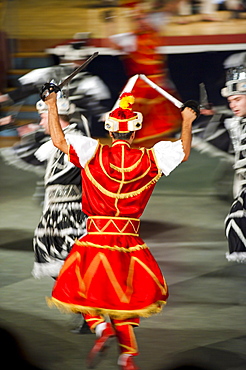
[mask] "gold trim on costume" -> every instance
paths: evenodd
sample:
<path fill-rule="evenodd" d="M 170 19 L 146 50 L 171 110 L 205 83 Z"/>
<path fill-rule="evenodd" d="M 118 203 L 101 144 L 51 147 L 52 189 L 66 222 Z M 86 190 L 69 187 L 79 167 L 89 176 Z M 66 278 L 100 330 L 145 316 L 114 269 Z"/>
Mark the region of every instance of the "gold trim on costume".
<path fill-rule="evenodd" d="M 116 323 L 114 321 L 114 326 L 122 326 L 126 325 L 139 326 L 139 323 L 137 323 L 133 321 L 132 322 L 130 321 L 125 321 Z"/>
<path fill-rule="evenodd" d="M 129 217 L 125 217 L 109 216 L 89 216 L 88 219 L 109 219 L 124 220 L 128 220 L 139 221 L 140 223 L 140 219 L 138 218 Z"/>
<path fill-rule="evenodd" d="M 149 317 L 160 312 L 167 301 L 158 301 L 148 306 L 141 309 L 135 310 L 119 310 L 107 309 L 96 307 L 91 307 L 76 305 L 69 303 L 65 303 L 60 301 L 53 297 L 49 298 L 47 296 L 46 300 L 49 307 L 53 307 L 55 306 L 63 312 L 67 312 L 68 313 L 72 312 L 79 313 L 84 313 L 92 315 L 108 315 L 114 319 L 121 319 L 121 320 L 133 318 L 141 316 L 142 317 Z"/>
<path fill-rule="evenodd" d="M 103 252 L 99 252 L 95 255 L 82 278 L 80 269 L 81 261 L 81 254 L 77 251 L 68 256 L 66 262 L 62 268 L 59 277 L 63 275 L 65 271 L 71 267 L 71 265 L 75 263 L 75 270 L 76 276 L 78 280 L 78 293 L 81 297 L 86 298 L 92 282 L 94 274 L 102 263 L 106 274 L 120 302 L 124 303 L 129 304 L 131 300 L 133 292 L 133 285 L 134 267 L 137 262 L 148 274 L 153 280 L 158 287 L 162 295 L 165 295 L 167 292 L 167 287 L 164 280 L 164 285 L 161 284 L 157 277 L 149 267 L 138 258 L 131 256 L 127 279 L 126 282 L 126 287 L 125 292 L 119 282 L 109 261 L 107 257 Z"/>
<path fill-rule="evenodd" d="M 113 147 L 113 146 L 125 144 L 126 145 L 130 148 L 130 143 L 126 142 L 128 141 L 122 140 L 118 140 L 114 142 L 113 142 L 111 146 Z"/>
<path fill-rule="evenodd" d="M 165 98 L 161 96 L 162 97 L 157 97 L 152 99 L 144 98 L 138 97 L 140 98 L 136 98 L 136 103 L 146 105 L 156 105 L 160 104 L 167 99 Z M 135 138 L 134 141 L 135 143 Z"/>
<path fill-rule="evenodd" d="M 97 318 L 94 317 L 89 319 L 88 317 L 86 320 L 86 322 L 90 322 L 95 321 L 98 323 L 106 321 L 102 318 L 100 319 L 96 317 Z"/>
<path fill-rule="evenodd" d="M 106 189 L 100 184 L 94 178 L 91 174 L 89 169 L 87 165 L 85 168 L 85 170 L 86 174 L 89 179 L 103 194 L 112 198 L 124 199 L 138 195 L 155 183 L 159 180 L 162 175 L 160 170 L 159 170 L 157 175 L 152 179 L 147 184 L 140 188 L 134 191 L 126 193 L 116 194 Z M 133 181 L 128 181 L 130 182 L 125 182 L 128 183 Z M 144 176 L 143 174 L 142 178 Z"/>
<path fill-rule="evenodd" d="M 139 236 L 139 234 L 137 233 L 127 233 L 121 232 L 123 233 L 115 232 L 110 232 L 104 231 L 106 232 L 101 231 L 103 232 L 99 231 L 101 232 L 87 232 L 88 235 L 101 235 L 105 234 L 110 235 L 120 235 L 118 234 L 124 235 L 135 236 Z"/>
<path fill-rule="evenodd" d="M 98 319 L 100 318 L 92 318 L 90 319 L 86 318 L 86 322 L 90 322 L 90 323 L 94 321 L 95 321 L 94 323 L 90 325 L 90 328 L 91 332 L 95 333 L 95 329 L 98 324 L 105 322 L 105 319 L 104 318 Z"/>
<path fill-rule="evenodd" d="M 148 75 L 148 78 L 152 79 L 159 78 L 163 78 L 164 76 L 164 74 L 163 73 L 160 73 L 156 74 Z"/>
<path fill-rule="evenodd" d="M 139 219 L 135 219 L 135 226 L 134 223 L 134 219 L 129 218 L 113 217 L 114 218 L 108 217 L 104 217 L 103 220 L 107 220 L 106 224 L 100 228 L 94 220 L 100 220 L 100 217 L 95 218 L 93 216 L 89 217 L 88 216 L 87 224 L 87 228 L 88 234 L 108 234 L 112 235 L 117 234 L 128 235 L 132 235 L 139 236 L 138 232 L 140 225 L 140 221 Z M 108 226 L 113 226 L 119 232 L 115 231 L 107 231 Z M 124 231 L 130 226 L 133 230 L 135 232 L 129 232 L 132 230 L 128 230 L 128 233 Z M 97 231 L 91 231 L 91 226 L 94 226 Z M 118 220 L 121 224 L 121 229 L 117 224 L 116 220 Z"/>
<path fill-rule="evenodd" d="M 121 174 L 122 178 L 117 192 L 117 195 L 120 194 L 121 191 L 124 184 L 125 176 L 124 172 L 121 172 Z M 122 145 L 121 148 L 122 155 L 121 158 L 121 168 L 124 168 L 125 156 L 125 146 Z M 119 199 L 117 196 L 115 199 L 115 206 L 116 210 L 117 210 L 116 215 L 117 217 L 120 213 L 120 209 L 119 211 L 118 204 Z"/>
<path fill-rule="evenodd" d="M 137 246 L 127 248 L 116 246 L 101 245 L 89 242 L 80 242 L 78 239 L 77 241 L 76 239 L 75 244 L 79 246 L 89 247 L 93 247 L 103 249 L 108 249 L 114 251 L 122 252 L 127 253 L 138 251 L 144 249 L 149 249 L 149 248 L 146 244 L 140 245 L 135 245 Z"/>
<path fill-rule="evenodd" d="M 136 57 L 132 58 L 131 56 L 128 56 L 129 59 L 135 59 L 133 60 L 139 64 L 143 64 L 148 66 L 151 65 L 159 65 L 163 64 L 163 61 L 161 60 L 145 60 L 147 59 L 143 56 L 141 57 L 139 56 L 136 61 Z M 150 51 L 149 54 L 152 54 L 152 51 Z M 144 45 L 144 44 L 145 43 L 141 44 Z"/>
<path fill-rule="evenodd" d="M 129 172 L 133 170 L 139 165 L 142 160 L 142 158 L 144 154 L 144 148 L 140 148 L 140 149 L 142 152 L 142 154 L 140 158 L 132 165 L 128 167 L 122 168 L 119 167 L 114 165 L 115 164 L 110 163 L 110 167 L 119 172 Z"/>
<path fill-rule="evenodd" d="M 124 349 L 123 353 L 126 353 L 133 354 L 138 352 L 138 348 L 136 338 L 134 334 L 134 331 L 132 326 L 131 325 L 126 329 L 128 329 L 129 337 L 131 346 L 128 346 L 122 343 L 119 343 L 119 344 L 121 347 L 126 349 L 126 352 Z"/>
<path fill-rule="evenodd" d="M 112 220 L 109 218 L 107 223 L 100 229 L 97 224 L 93 221 L 93 218 L 89 218 L 87 222 L 88 223 L 88 232 L 91 233 L 91 232 L 89 229 L 91 227 L 91 223 L 98 231 L 99 232 L 103 232 L 101 233 L 107 232 L 106 230 L 109 226 L 111 223 L 118 231 L 118 233 L 125 234 L 124 232 L 125 230 L 129 225 L 129 223 L 132 227 L 134 231 L 135 232 L 130 234 L 137 234 L 139 227 L 139 221 L 136 229 L 130 219 L 126 222 L 122 229 L 120 229 L 116 223 Z M 115 233 L 114 231 L 113 233 Z"/>
<path fill-rule="evenodd" d="M 155 183 L 159 180 L 162 175 L 161 169 L 158 169 L 157 175 L 153 178 L 146 184 L 140 188 L 134 191 L 126 193 L 119 193 L 119 188 L 117 193 L 109 191 L 105 188 L 95 179 L 91 173 L 89 166 L 88 167 L 89 161 L 84 168 L 85 173 L 88 178 L 103 194 L 112 198 L 119 199 L 124 199 L 138 195 Z M 151 163 L 147 170 L 143 174 L 138 177 L 131 180 L 125 181 L 123 174 L 124 174 L 124 165 L 121 165 L 119 168 L 123 178 L 120 181 L 110 176 L 106 171 L 103 165 L 102 158 L 102 153 L 103 145 L 100 145 L 99 150 L 99 160 L 100 166 L 104 174 L 111 180 L 115 182 L 120 184 L 121 189 L 124 184 L 128 184 L 139 180 L 144 177 L 148 172 L 151 166 Z M 148 149 L 147 151 L 148 157 L 150 152 Z M 124 164 L 124 158 L 122 158 L 122 163 Z M 119 214 L 119 209 L 116 214 Z M 124 145 L 121 147 L 125 149 Z M 116 207 L 117 209 L 117 204 Z"/>
<path fill-rule="evenodd" d="M 144 264 L 141 260 L 136 257 L 132 257 L 132 261 L 133 260 L 137 262 L 145 269 L 155 282 L 157 286 L 158 286 L 164 296 L 167 292 L 167 286 L 164 279 L 164 285 L 163 287 L 156 276 L 148 266 Z"/>
<path fill-rule="evenodd" d="M 125 350 L 121 353 L 128 354 L 133 354 L 138 352 L 138 347 L 134 348 L 135 347 L 130 347 L 121 343 L 119 343 L 119 346 L 126 349 L 127 350 Z"/>
<path fill-rule="evenodd" d="M 110 176 L 107 172 L 103 164 L 102 157 L 102 147 L 100 148 L 99 157 L 99 161 L 101 168 L 106 176 L 111 180 L 116 182 L 118 183 L 122 183 L 122 178 L 121 180 L 117 180 L 116 178 Z M 134 182 L 135 182 L 143 178 L 149 172 L 151 165 L 152 164 L 150 164 L 143 174 L 138 177 L 134 178 L 131 180 L 124 181 L 124 184 L 128 184 Z M 117 167 L 119 172 L 121 173 L 130 171 L 129 166 L 125 171 L 125 168 L 123 167 Z M 93 177 L 90 171 L 90 175 L 93 179 Z M 147 150 L 147 152 L 149 158 L 149 153 Z M 112 166 L 114 166 L 113 164 Z M 150 161 L 150 158 L 149 159 Z M 111 164 L 110 165 L 111 167 Z"/>

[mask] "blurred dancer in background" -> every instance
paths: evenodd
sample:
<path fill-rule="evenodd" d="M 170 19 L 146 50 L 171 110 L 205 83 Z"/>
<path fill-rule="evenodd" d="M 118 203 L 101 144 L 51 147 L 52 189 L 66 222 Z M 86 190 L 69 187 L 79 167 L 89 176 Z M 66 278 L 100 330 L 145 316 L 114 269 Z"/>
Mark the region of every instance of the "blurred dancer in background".
<path fill-rule="evenodd" d="M 32 273 L 35 278 L 39 278 L 45 276 L 57 277 L 66 257 L 67 257 L 76 238 L 81 237 L 85 232 L 86 215 L 81 211 L 81 179 L 80 170 L 68 161 L 67 156 L 55 147 L 50 140 L 45 143 L 36 151 L 35 155 L 40 162 L 46 162 L 45 183 L 45 195 L 43 213 L 39 223 L 35 231 L 33 243 L 35 256 L 35 260 Z M 77 125 L 69 122 L 69 114 L 73 112 L 73 106 L 69 104 L 69 100 L 59 96 L 57 101 L 59 121 L 66 137 L 83 137 L 81 131 L 77 129 Z M 46 134 L 50 134 L 48 124 L 48 106 L 41 100 L 37 102 L 37 109 L 41 117 L 40 125 Z"/>
<path fill-rule="evenodd" d="M 205 99 L 202 98 L 201 103 L 202 107 L 207 105 L 207 109 L 201 108 L 201 113 L 206 115 L 208 118 L 210 115 L 209 121 L 205 121 L 198 124 L 193 135 L 193 147 L 194 149 L 213 157 L 219 159 L 219 164 L 214 173 L 214 184 L 217 196 L 223 199 L 227 199 L 231 202 L 232 197 L 236 197 L 241 189 L 240 183 L 238 175 L 234 173 L 233 166 L 235 159 L 235 150 L 230 128 L 232 122 L 238 119 L 228 105 L 225 98 L 225 104 L 220 106 L 214 106 L 210 103 L 206 103 L 207 97 L 205 91 Z M 246 64 L 246 52 L 232 54 L 223 61 L 226 76 L 232 76 L 232 71 L 235 70 L 235 80 L 240 75 L 236 73 L 241 69 L 240 78 L 243 78 L 243 69 Z"/>
<path fill-rule="evenodd" d="M 92 74 L 87 71 L 82 71 L 63 89 L 63 93 L 76 107 L 72 115 L 74 122 L 78 123 L 78 128 L 82 130 L 87 136 L 90 135 L 90 131 L 93 124 L 98 121 L 99 117 L 110 109 L 110 101 L 111 95 L 110 91 L 104 82 L 97 76 Z M 16 103 L 23 101 L 28 97 L 34 94 L 39 94 L 42 85 L 48 81 L 52 81 L 57 84 L 61 82 L 79 66 L 83 64 L 90 55 L 91 51 L 88 47 L 79 47 L 76 43 L 72 43 L 63 48 L 65 54 L 58 57 L 61 61 L 58 65 L 42 68 L 35 69 L 19 78 L 20 87 L 12 90 L 6 94 L 0 95 L 0 106 L 10 106 Z M 86 117 L 85 121 L 82 116 Z"/>
<path fill-rule="evenodd" d="M 165 56 L 158 53 L 158 47 L 163 46 L 163 41 L 160 37 L 159 30 L 165 22 L 165 11 L 161 9 L 150 12 L 141 8 L 141 4 L 135 4 L 133 15 L 135 26 L 134 30 L 128 33 L 115 35 L 109 37 L 113 47 L 121 50 L 125 53 L 122 58 L 125 68 L 126 73 L 129 78 L 136 74 L 144 74 L 157 84 L 173 95 L 177 95 L 175 88 L 168 74 L 168 70 Z M 138 79 L 132 91 L 135 97 L 134 110 L 141 111 L 144 117 L 144 121 L 142 130 L 136 132 L 135 144 L 140 144 L 149 147 L 161 139 L 167 139 L 173 136 L 181 127 L 181 115 L 179 109 L 142 80 Z M 158 14 L 158 22 L 156 17 Z"/>
<path fill-rule="evenodd" d="M 23 126 L 17 129 L 21 137 L 21 141 L 12 147 L 1 149 L 1 154 L 6 163 L 21 169 L 34 172 L 41 177 L 45 181 L 38 181 L 34 197 L 44 200 L 43 211 L 40 221 L 34 233 L 33 244 L 35 260 L 32 273 L 35 278 L 40 278 L 46 276 L 56 278 L 76 239 L 80 237 L 85 233 L 87 216 L 81 211 L 81 177 L 80 170 L 69 162 L 66 155 L 54 147 L 50 138 L 49 134 L 47 105 L 41 100 L 37 102 L 36 106 L 41 118 L 40 125 L 32 124 Z M 80 130 L 70 117 L 74 113 L 75 105 L 70 104 L 69 100 L 60 96 L 57 101 L 59 121 L 66 137 L 84 137 Z M 73 318 L 74 333 L 83 334 L 91 333 L 85 321 L 81 322 L 82 318 L 80 314 Z M 84 116 L 82 120 L 87 120 Z"/>
<path fill-rule="evenodd" d="M 222 96 L 226 97 L 233 114 L 233 117 L 225 120 L 225 126 L 229 133 L 235 153 L 235 159 L 234 168 L 235 172 L 234 187 L 234 195 L 235 199 L 232 205 L 229 213 L 225 221 L 226 235 L 228 239 L 229 249 L 227 256 L 228 261 L 246 262 L 246 177 L 246 94 L 246 53 L 239 53 L 228 58 L 227 63 L 227 69 L 228 67 L 226 85 L 222 90 Z M 231 62 L 234 66 L 229 69 Z M 236 58 L 239 63 L 234 63 Z M 240 64 L 237 66 L 234 64 Z"/>

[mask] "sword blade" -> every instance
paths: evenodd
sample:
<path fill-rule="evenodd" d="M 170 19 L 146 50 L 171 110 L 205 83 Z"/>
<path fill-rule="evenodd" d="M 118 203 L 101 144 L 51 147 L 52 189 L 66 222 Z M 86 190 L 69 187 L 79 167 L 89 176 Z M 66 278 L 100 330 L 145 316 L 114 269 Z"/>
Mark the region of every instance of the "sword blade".
<path fill-rule="evenodd" d="M 163 96 L 170 101 L 177 107 L 180 109 L 182 106 L 183 108 L 183 103 L 181 102 L 166 91 L 162 88 L 156 84 L 143 74 L 140 74 L 140 78 L 148 84 L 154 89 L 157 91 Z"/>
<path fill-rule="evenodd" d="M 61 89 L 66 85 L 81 71 L 86 68 L 89 63 L 95 58 L 97 57 L 99 53 L 97 52 L 96 52 L 88 58 L 83 64 L 76 69 L 67 77 L 65 79 L 62 83 L 57 86 Z"/>
<path fill-rule="evenodd" d="M 204 109 L 208 109 L 209 106 L 207 93 L 206 90 L 205 85 L 204 83 L 200 83 L 199 85 L 200 97 L 200 107 Z"/>

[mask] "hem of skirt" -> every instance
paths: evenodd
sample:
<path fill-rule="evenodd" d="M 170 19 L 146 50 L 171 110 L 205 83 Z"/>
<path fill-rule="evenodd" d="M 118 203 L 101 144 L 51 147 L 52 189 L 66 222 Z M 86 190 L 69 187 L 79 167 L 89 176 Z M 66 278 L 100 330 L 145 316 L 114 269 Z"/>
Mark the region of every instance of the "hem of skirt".
<path fill-rule="evenodd" d="M 141 309 L 135 310 L 120 310 L 108 309 L 96 307 L 90 307 L 78 305 L 67 303 L 62 302 L 53 297 L 46 297 L 47 304 L 51 308 L 56 307 L 62 312 L 69 313 L 73 312 L 74 313 L 81 313 L 93 315 L 107 315 L 114 319 L 124 319 L 138 317 L 149 317 L 156 314 L 160 313 L 163 307 L 166 303 L 166 301 L 158 301 L 148 306 Z"/>
<path fill-rule="evenodd" d="M 246 252 L 232 252 L 234 253 L 229 254 L 231 253 L 226 253 L 226 257 L 229 262 L 235 262 L 242 263 L 246 263 Z"/>
<path fill-rule="evenodd" d="M 34 278 L 39 279 L 43 277 L 49 276 L 50 277 L 57 277 L 59 274 L 64 262 L 63 260 L 56 260 L 58 261 L 54 261 L 45 263 L 34 262 L 33 271 L 32 269 L 32 274 Z"/>

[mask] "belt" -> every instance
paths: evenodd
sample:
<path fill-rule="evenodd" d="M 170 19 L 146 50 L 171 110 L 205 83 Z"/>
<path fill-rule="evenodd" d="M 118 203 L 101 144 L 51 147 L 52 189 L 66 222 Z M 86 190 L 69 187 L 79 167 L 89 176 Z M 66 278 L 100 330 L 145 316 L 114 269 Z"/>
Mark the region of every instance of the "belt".
<path fill-rule="evenodd" d="M 104 235 L 105 234 L 110 235 L 114 235 L 118 234 L 123 235 L 128 235 L 139 236 L 138 232 L 140 225 L 140 220 L 135 218 L 121 217 L 99 216 L 90 216 L 87 220 L 87 233 L 90 234 Z"/>

